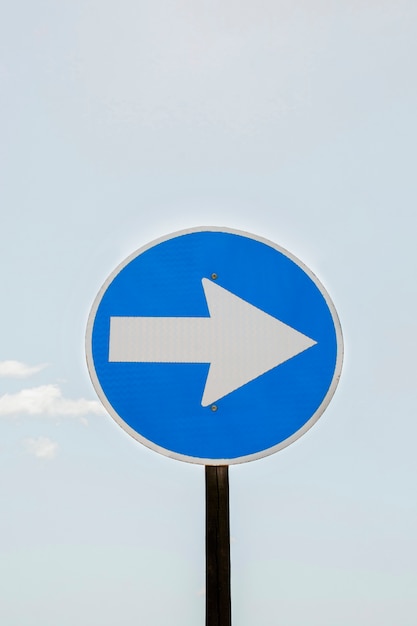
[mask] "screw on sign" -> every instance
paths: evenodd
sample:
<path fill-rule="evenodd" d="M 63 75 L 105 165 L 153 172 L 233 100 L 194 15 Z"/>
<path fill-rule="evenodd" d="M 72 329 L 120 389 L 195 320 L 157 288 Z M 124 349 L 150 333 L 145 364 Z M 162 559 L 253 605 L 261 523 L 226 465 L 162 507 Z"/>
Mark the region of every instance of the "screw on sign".
<path fill-rule="evenodd" d="M 332 398 L 340 377 L 343 355 L 342 333 L 336 310 L 326 291 L 314 274 L 294 256 L 276 244 L 251 234 L 219 227 L 201 227 L 175 233 L 148 244 L 131 255 L 109 276 L 96 297 L 88 321 L 86 337 L 87 362 L 92 382 L 101 401 L 118 424 L 137 440 L 155 451 L 173 458 L 206 466 L 207 626 L 227 626 L 230 622 L 230 576 L 228 466 L 261 458 L 282 449 L 300 437 L 316 422 Z"/>

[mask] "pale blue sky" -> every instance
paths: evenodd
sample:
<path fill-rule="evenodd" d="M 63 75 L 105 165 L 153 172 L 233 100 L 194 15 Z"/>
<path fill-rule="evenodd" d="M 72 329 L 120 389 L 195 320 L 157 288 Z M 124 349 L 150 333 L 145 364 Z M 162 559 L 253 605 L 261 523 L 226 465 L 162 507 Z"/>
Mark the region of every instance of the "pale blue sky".
<path fill-rule="evenodd" d="M 8 626 L 103 626 L 147 624 L 154 626 L 197 626 L 204 623 L 204 469 L 164 458 L 130 439 L 100 410 L 84 364 L 84 330 L 90 306 L 104 279 L 125 257 L 150 240 L 176 230 L 202 225 L 222 225 L 262 235 L 293 252 L 316 273 L 331 295 L 340 316 L 347 348 L 342 381 L 329 407 L 314 428 L 294 444 L 270 458 L 231 468 L 233 623 L 239 626 L 415 626 L 417 618 L 416 389 L 416 143 L 417 5 L 410 0 L 322 0 L 217 2 L 104 0 L 62 2 L 17 0 L 3 9 L 0 24 L 1 138 L 0 147 L 0 184 L 2 292 L 0 374 L 1 484 L 0 513 L 0 621 Z M 31 373 L 18 364 L 45 367 Z"/>

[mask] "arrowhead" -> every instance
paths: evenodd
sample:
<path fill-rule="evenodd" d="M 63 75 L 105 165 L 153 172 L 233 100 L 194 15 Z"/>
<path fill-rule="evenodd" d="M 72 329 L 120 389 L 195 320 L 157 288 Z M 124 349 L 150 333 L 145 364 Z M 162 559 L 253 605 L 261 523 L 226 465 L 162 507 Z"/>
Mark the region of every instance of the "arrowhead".
<path fill-rule="evenodd" d="M 212 339 L 210 366 L 201 404 L 206 407 L 211 404 L 316 344 L 317 342 L 209 280 L 204 278 L 202 282 L 210 315 L 212 326 L 210 335 Z"/>

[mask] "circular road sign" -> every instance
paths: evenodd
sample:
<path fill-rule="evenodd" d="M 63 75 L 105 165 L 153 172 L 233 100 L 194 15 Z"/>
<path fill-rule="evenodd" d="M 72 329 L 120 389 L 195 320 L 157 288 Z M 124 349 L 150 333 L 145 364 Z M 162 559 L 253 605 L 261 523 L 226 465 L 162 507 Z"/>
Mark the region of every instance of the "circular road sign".
<path fill-rule="evenodd" d="M 87 325 L 86 346 L 88 369 L 97 394 L 110 414 L 120 426 L 137 440 L 155 451 L 180 460 L 207 465 L 228 465 L 256 459 L 272 454 L 296 440 L 314 424 L 328 405 L 340 377 L 343 354 L 342 332 L 335 308 L 326 291 L 314 274 L 300 261 L 278 245 L 255 235 L 220 227 L 199 227 L 171 234 L 150 243 L 132 254 L 113 271 L 100 290 L 94 302 Z"/>

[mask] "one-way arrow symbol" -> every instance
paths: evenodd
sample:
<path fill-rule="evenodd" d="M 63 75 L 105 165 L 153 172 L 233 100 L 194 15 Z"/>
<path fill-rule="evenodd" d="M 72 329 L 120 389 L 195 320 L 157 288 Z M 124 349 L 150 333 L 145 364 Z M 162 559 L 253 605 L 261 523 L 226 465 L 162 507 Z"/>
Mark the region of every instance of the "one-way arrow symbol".
<path fill-rule="evenodd" d="M 201 403 L 205 407 L 215 402 L 272 369 L 315 345 L 317 342 L 204 277 L 202 283 L 210 315 L 209 317 L 110 317 L 109 362 L 197 363 L 210 363 Z"/>

